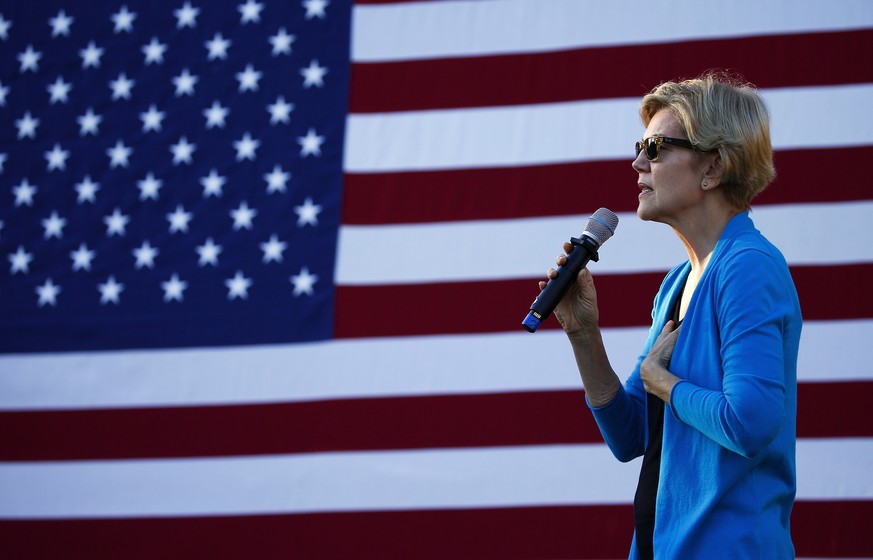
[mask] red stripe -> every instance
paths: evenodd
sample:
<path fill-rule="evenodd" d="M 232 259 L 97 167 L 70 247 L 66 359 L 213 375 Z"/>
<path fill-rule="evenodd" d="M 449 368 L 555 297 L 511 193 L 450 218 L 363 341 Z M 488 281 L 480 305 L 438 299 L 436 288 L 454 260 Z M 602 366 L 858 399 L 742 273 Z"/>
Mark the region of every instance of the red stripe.
<path fill-rule="evenodd" d="M 587 409 L 580 384 L 580 391 L 361 399 L 261 405 L 102 410 L 15 412 L 0 413 L 0 425 L 6 426 L 0 446 L 0 460 L 65 460 L 110 458 L 218 456 L 364 450 L 551 444 L 603 441 Z"/>
<path fill-rule="evenodd" d="M 618 161 L 604 161 L 521 167 L 364 174 L 346 174 L 344 187 L 343 224 L 357 225 L 503 219 L 558 215 L 590 214 L 602 206 L 617 212 L 634 212 L 638 203 L 637 175 L 631 167 L 632 146 L 628 146 L 628 159 Z M 873 161 L 873 146 L 851 148 L 779 151 L 773 156 L 779 177 L 754 202 L 758 204 L 833 202 L 869 199 L 871 195 L 866 168 L 858 162 Z"/>
<path fill-rule="evenodd" d="M 336 292 L 336 307 L 343 310 L 335 318 L 335 337 L 350 338 L 480 333 L 520 331 L 521 323 L 537 293 L 537 279 L 495 281 L 361 286 L 338 286 Z M 612 327 L 648 325 L 651 321 L 650 312 L 653 298 L 665 273 L 598 275 L 595 280 L 601 307 L 601 326 Z M 541 328 L 558 328 L 558 323 L 550 317 Z M 391 302 L 391 309 L 386 309 L 385 302 Z"/>
<path fill-rule="evenodd" d="M 0 444 L 0 461 L 78 460 L 224 456 L 344 451 L 532 445 L 603 443 L 599 431 L 585 403 L 581 390 L 471 395 L 383 398 L 260 405 L 99 410 L 12 412 L 0 413 L 0 422 L 6 434 Z M 873 399 L 873 382 L 848 382 L 840 383 L 801 383 L 798 388 L 799 412 L 797 423 L 798 437 L 873 437 L 873 415 L 856 414 Z"/>
<path fill-rule="evenodd" d="M 555 52 L 372 63 L 355 62 L 351 70 L 350 109 L 352 113 L 384 112 L 469 107 L 498 106 L 622 97 L 640 97 L 665 79 L 696 76 L 706 68 L 734 68 L 759 88 L 806 86 L 873 82 L 873 65 L 856 63 L 873 58 L 873 30 L 770 36 L 569 50 Z"/>
<path fill-rule="evenodd" d="M 336 317 L 335 333 L 337 337 L 346 338 L 499 332 L 522 330 L 520 324 L 537 292 L 537 279 L 401 285 L 341 286 L 337 288 L 337 308 L 344 311 Z M 858 298 L 857 294 L 865 293 L 873 283 L 873 262 L 854 265 L 832 266 L 794 266 L 791 270 L 799 295 L 805 320 L 835 320 L 873 317 L 873 298 Z M 600 307 L 600 322 L 602 327 L 648 326 L 653 297 L 665 275 L 657 272 L 642 274 L 595 275 Z M 540 328 L 559 328 L 557 322 L 549 317 Z M 828 297 L 822 297 L 822 287 L 827 287 Z M 392 309 L 386 310 L 385 302 L 391 302 Z M 415 310 L 409 313 L 400 310 Z"/>
<path fill-rule="evenodd" d="M 633 520 L 631 505 L 605 505 L 483 509 L 400 511 L 218 517 L 21 521 L 0 521 L 0 548 L 7 557 L 22 560 L 53 558 L 125 559 L 218 558 L 229 559 L 316 558 L 440 558 L 626 558 L 632 534 Z M 868 533 L 869 520 L 873 514 L 873 501 L 854 501 L 850 502 L 796 502 L 792 515 L 792 531 L 797 557 L 851 558 L 873 555 Z"/>

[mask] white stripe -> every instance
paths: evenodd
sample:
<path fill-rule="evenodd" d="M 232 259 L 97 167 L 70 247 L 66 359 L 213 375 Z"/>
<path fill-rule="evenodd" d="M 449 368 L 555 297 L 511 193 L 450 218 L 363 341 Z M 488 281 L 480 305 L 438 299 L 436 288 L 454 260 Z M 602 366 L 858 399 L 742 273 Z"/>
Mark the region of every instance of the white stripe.
<path fill-rule="evenodd" d="M 427 2 L 385 5 L 357 5 L 353 12 L 352 57 L 354 61 L 385 61 L 559 50 L 627 44 L 655 43 L 754 35 L 831 31 L 873 26 L 873 11 L 865 0 L 842 0 L 837 3 L 824 3 L 817 0 L 788 0 L 761 2 L 754 0 L 736 0 L 709 5 L 704 11 L 696 0 L 674 0 L 668 5 L 645 11 L 644 17 L 634 17 L 641 9 L 639 3 L 632 0 L 613 0 L 609 2 L 570 0 L 502 0 L 489 2 L 457 1 Z M 526 25 L 535 20 L 539 25 Z"/>
<path fill-rule="evenodd" d="M 637 115 L 639 98 L 624 98 L 567 102 L 550 104 L 455 109 L 348 115 L 346 131 L 345 171 L 360 173 L 505 166 L 626 158 L 630 164 L 633 153 L 633 144 L 642 134 L 643 128 Z"/>
<path fill-rule="evenodd" d="M 798 439 L 796 453 L 797 469 L 797 499 L 814 500 L 831 500 L 835 498 L 845 498 L 855 500 L 873 499 L 873 479 L 870 475 L 870 460 L 873 455 L 873 439 L 866 438 L 826 439 Z M 833 469 L 828 466 L 833 459 Z"/>
<path fill-rule="evenodd" d="M 292 402 L 331 399 L 550 390 L 577 390 L 582 387 L 569 344 L 561 331 L 544 330 L 532 335 L 519 329 L 517 333 L 348 340 L 320 344 L 204 349 L 0 356 L 0 410 L 72 409 Z M 806 322 L 803 328 L 797 376 L 801 382 L 873 381 L 873 374 L 866 351 L 873 336 L 873 319 L 852 321 Z M 647 335 L 646 327 L 603 329 L 603 339 L 613 367 L 622 379 L 631 373 Z M 524 302 L 519 302 L 519 325 L 526 311 Z M 409 364 L 416 364 L 412 375 Z"/>
<path fill-rule="evenodd" d="M 336 280 L 338 285 L 377 285 L 544 277 L 547 269 L 553 267 L 564 242 L 582 233 L 588 218 L 582 215 L 505 220 L 364 226 L 342 226 L 339 235 Z M 754 209 L 751 216 L 759 230 L 778 247 L 791 265 L 819 265 L 873 262 L 873 200 L 843 203 L 763 205 Z M 619 213 L 619 224 L 613 237 L 605 242 L 599 251 L 600 261 L 589 264 L 593 273 L 616 274 L 665 271 L 687 259 L 687 254 L 673 231 L 663 224 L 642 221 L 633 213 Z M 579 199 L 596 199 L 596 193 L 586 193 L 580 189 Z M 629 183 L 624 187 L 632 197 L 637 191 L 636 185 Z"/>
<path fill-rule="evenodd" d="M 0 518 L 12 519 L 301 513 L 327 511 L 354 511 L 630 503 L 638 474 L 639 460 L 624 465 L 614 459 L 603 444 L 499 448 L 337 453 L 229 458 L 21 463 L 0 463 Z M 799 440 L 797 445 L 798 499 L 832 500 L 873 498 L 873 479 L 869 475 L 869 459 L 873 454 L 873 439 L 841 439 Z"/>
<path fill-rule="evenodd" d="M 354 173 L 390 172 L 396 171 L 511 166 L 612 159 L 632 160 L 634 142 L 641 137 L 644 129 L 638 116 L 639 97 L 618 99 L 590 100 L 546 104 L 350 115 L 347 121 L 346 134 L 345 170 Z M 867 109 L 873 94 L 873 84 L 849 85 L 760 90 L 772 113 L 771 136 L 774 149 L 805 147 L 834 147 L 873 144 L 873 114 Z"/>

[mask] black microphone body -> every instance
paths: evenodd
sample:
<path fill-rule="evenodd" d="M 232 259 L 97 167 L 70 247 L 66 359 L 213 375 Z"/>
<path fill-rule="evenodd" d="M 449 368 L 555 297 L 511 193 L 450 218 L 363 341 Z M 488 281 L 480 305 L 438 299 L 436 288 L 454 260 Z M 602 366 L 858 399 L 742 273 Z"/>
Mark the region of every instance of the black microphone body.
<path fill-rule="evenodd" d="M 522 326 L 528 331 L 534 333 L 542 321 L 546 319 L 552 313 L 571 286 L 575 282 L 579 272 L 592 260 L 596 262 L 599 260 L 598 249 L 614 232 L 619 219 L 609 210 L 601 207 L 589 220 L 588 225 L 579 238 L 574 237 L 569 240 L 575 247 L 567 257 L 567 262 L 557 269 L 557 276 L 549 280 L 546 286 L 540 293 L 531 305 L 529 313 L 522 322 Z"/>

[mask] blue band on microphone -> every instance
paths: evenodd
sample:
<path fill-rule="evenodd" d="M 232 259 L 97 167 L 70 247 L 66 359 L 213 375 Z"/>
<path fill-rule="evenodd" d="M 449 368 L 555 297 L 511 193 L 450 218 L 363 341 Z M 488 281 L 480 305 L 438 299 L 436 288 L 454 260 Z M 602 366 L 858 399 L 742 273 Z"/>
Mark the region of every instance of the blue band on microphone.
<path fill-rule="evenodd" d="M 535 332 L 541 323 L 541 321 L 534 316 L 533 312 L 530 312 L 525 318 L 522 323 L 522 326 L 531 333 Z"/>
<path fill-rule="evenodd" d="M 612 227 L 605 221 L 598 216 L 593 214 L 590 218 L 591 220 L 595 220 L 600 223 L 604 226 L 613 234 L 615 233 L 615 229 Z"/>

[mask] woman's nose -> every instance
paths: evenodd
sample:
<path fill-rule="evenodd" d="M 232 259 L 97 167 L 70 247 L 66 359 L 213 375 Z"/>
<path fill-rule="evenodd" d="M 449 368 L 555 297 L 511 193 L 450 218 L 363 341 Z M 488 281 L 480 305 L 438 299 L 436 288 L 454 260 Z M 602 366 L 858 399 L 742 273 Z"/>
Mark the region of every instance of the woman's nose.
<path fill-rule="evenodd" d="M 650 163 L 645 155 L 645 151 L 644 150 L 639 153 L 632 163 L 633 169 L 639 173 L 648 172 L 650 168 Z"/>

